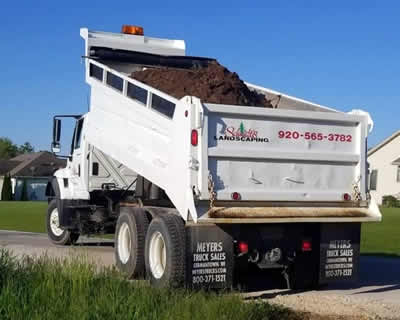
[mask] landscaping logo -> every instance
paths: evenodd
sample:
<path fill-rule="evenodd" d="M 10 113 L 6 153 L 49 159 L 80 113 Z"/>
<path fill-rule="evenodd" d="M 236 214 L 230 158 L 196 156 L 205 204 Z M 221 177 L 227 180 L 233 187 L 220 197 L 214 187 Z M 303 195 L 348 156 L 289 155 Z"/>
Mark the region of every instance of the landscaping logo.
<path fill-rule="evenodd" d="M 216 140 L 236 141 L 249 142 L 269 142 L 269 139 L 265 137 L 259 137 L 258 132 L 259 131 L 249 128 L 251 129 L 246 130 L 246 129 L 243 122 L 241 122 L 238 128 L 231 126 L 226 128 L 224 134 L 219 136 L 214 136 L 215 141 Z"/>

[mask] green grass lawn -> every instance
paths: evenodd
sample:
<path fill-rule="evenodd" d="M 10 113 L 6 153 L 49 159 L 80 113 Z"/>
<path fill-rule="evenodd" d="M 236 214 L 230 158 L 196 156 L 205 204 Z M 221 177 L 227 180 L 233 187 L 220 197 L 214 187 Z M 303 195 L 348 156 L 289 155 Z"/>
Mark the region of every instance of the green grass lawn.
<path fill-rule="evenodd" d="M 278 305 L 273 305 L 261 300 L 245 302 L 241 296 L 234 293 L 220 294 L 212 292 L 160 289 L 150 287 L 147 283 L 140 281 L 128 282 L 114 269 L 108 269 L 98 270 L 96 266 L 87 263 L 82 259 L 52 259 L 44 256 L 37 259 L 27 258 L 20 260 L 15 259 L 10 252 L 3 249 L 0 253 L 0 318 L 6 320 L 19 320 L 30 319 L 34 320 L 49 319 L 67 320 L 72 319 L 89 319 L 93 320 L 108 319 L 133 320 L 137 319 L 162 320 L 176 319 L 189 320 L 241 320 L 245 319 L 258 320 L 294 320 L 309 319 L 308 314 L 303 314 Z"/>
<path fill-rule="evenodd" d="M 0 201 L 0 230 L 14 230 L 30 232 L 38 232 L 42 233 L 46 232 L 45 219 L 46 214 L 47 210 L 47 202 L 28 202 L 14 201 L 8 202 L 4 201 Z"/>
<path fill-rule="evenodd" d="M 397 256 L 400 256 L 400 208 L 380 208 L 383 215 L 383 220 L 379 223 L 364 223 L 362 226 L 361 247 L 361 251 L 363 254 Z"/>
<path fill-rule="evenodd" d="M 383 221 L 379 223 L 364 223 L 362 226 L 361 251 L 364 254 L 395 255 L 400 256 L 400 208 L 382 208 L 383 217 Z M 0 229 L 7 230 L 14 230 L 32 232 L 46 232 L 45 223 L 45 218 L 47 207 L 47 202 L 6 202 L 0 201 Z"/>

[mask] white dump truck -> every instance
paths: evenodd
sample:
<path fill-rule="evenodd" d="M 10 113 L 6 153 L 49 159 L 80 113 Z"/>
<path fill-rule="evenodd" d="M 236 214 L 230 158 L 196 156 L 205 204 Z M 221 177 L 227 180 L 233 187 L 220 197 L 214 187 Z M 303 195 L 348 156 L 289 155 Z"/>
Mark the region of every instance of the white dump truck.
<path fill-rule="evenodd" d="M 209 104 L 194 96 L 188 96 L 178 99 L 130 77 L 133 71 L 156 65 L 183 68 L 207 63 L 207 59 L 185 56 L 185 41 L 153 38 L 144 36 L 140 27 L 124 27 L 125 33 L 108 33 L 81 29 L 80 33 L 85 42 L 86 81 L 91 88 L 90 109 L 84 115 L 58 115 L 54 117 L 52 152 L 60 152 L 61 120 L 66 117 L 73 118 L 76 124 L 66 168 L 56 171 L 46 191 L 50 199 L 46 223 L 49 238 L 57 245 L 73 244 L 81 234 L 115 233 L 115 257 L 117 266 L 130 277 L 148 278 L 154 286 L 185 286 L 195 288 L 228 288 L 234 286 L 240 275 L 250 268 L 281 269 L 290 288 L 305 288 L 335 281 L 356 280 L 359 261 L 361 222 L 381 221 L 381 212 L 368 194 L 367 137 L 373 123 L 366 112 L 358 111 L 345 113 L 248 83 L 248 88 L 262 94 L 275 103 L 273 108 Z"/>

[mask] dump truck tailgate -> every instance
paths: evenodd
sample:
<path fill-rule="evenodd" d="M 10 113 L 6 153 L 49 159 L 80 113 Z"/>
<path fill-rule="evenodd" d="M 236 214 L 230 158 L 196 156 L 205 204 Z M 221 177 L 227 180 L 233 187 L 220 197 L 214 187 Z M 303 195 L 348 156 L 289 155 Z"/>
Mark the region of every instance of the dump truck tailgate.
<path fill-rule="evenodd" d="M 234 192 L 240 195 L 237 201 L 343 202 L 346 193 L 353 200 L 366 200 L 366 184 L 367 174 L 365 164 L 367 117 L 341 113 L 294 111 L 205 104 L 205 134 L 208 143 L 202 148 L 207 154 L 207 163 L 203 167 L 203 179 L 209 176 L 207 170 L 211 174 L 216 200 L 232 200 Z M 203 181 L 202 198 L 209 199 L 208 181 Z"/>

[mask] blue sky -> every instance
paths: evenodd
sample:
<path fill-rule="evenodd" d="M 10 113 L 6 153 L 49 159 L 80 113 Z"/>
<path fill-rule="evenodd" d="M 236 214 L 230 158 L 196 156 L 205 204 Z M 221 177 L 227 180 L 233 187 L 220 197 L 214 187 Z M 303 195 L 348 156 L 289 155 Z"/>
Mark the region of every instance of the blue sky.
<path fill-rule="evenodd" d="M 79 35 L 79 27 L 86 27 L 93 30 L 119 32 L 122 24 L 134 24 L 143 26 L 146 35 L 164 38 L 185 39 L 187 47 L 187 54 L 214 57 L 244 80 L 344 111 L 361 108 L 371 113 L 375 124 L 375 129 L 369 140 L 370 147 L 400 128 L 400 92 L 399 88 L 400 72 L 400 3 L 395 1 L 214 1 L 204 0 L 200 2 L 182 1 L 44 1 L 2 1 L 0 13 L 0 72 L 1 76 L 0 95 L 0 136 L 8 136 L 18 145 L 28 140 L 39 150 L 48 149 L 51 138 L 52 115 L 64 113 L 84 113 L 87 109 L 89 89 L 84 80 L 84 70 L 80 58 L 83 53 L 83 41 Z"/>

